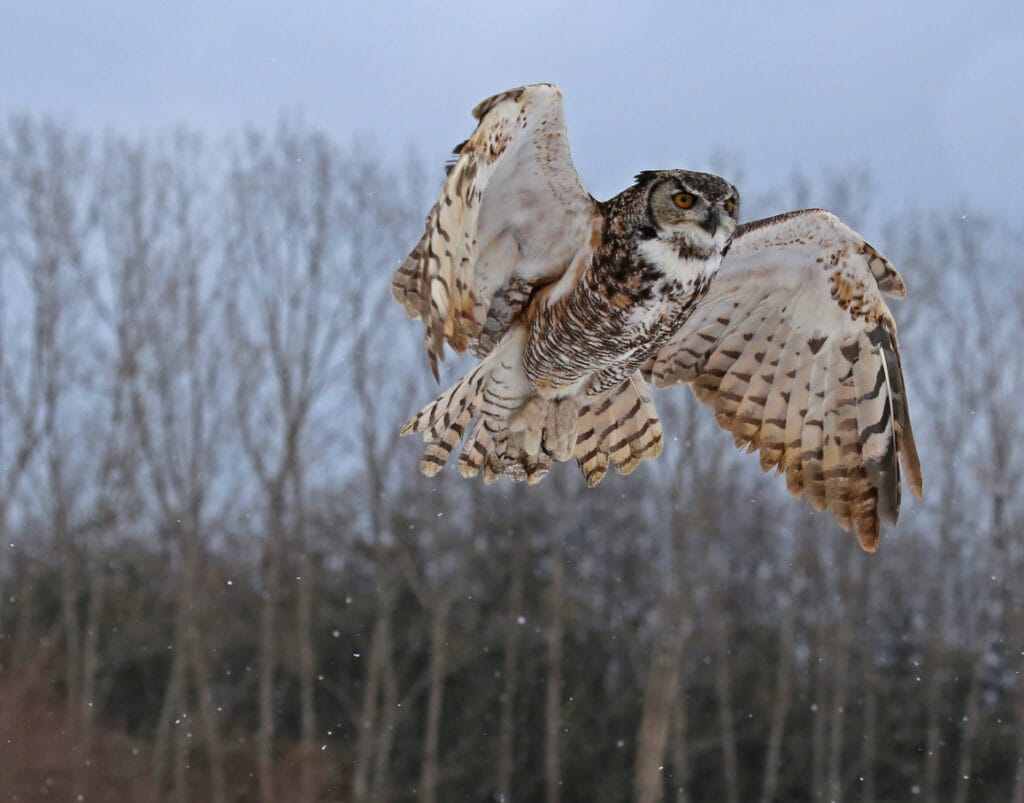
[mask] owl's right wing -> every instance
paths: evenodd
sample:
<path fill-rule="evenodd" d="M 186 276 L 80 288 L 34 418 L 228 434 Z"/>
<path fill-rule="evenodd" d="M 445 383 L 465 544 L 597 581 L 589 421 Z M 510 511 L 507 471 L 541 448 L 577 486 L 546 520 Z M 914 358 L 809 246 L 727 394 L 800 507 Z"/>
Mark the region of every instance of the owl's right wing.
<path fill-rule="evenodd" d="M 445 341 L 457 352 L 469 348 L 480 357 L 492 350 L 519 315 L 536 287 L 563 278 L 572 282 L 589 260 L 601 228 L 597 204 L 583 186 L 570 159 L 560 91 L 551 84 L 540 84 L 507 91 L 485 100 L 472 111 L 479 123 L 472 136 L 457 148 L 440 196 L 427 218 L 425 234 L 394 275 L 391 291 L 410 316 L 424 320 L 426 348 L 436 378 Z"/>
<path fill-rule="evenodd" d="M 805 210 L 739 226 L 721 267 L 691 317 L 644 368 L 645 377 L 658 388 L 686 381 L 700 400 L 714 409 L 718 423 L 733 434 L 737 445 L 760 450 L 762 469 L 784 472 L 790 492 L 806 494 L 818 510 L 828 507 L 844 530 L 853 526 L 863 548 L 873 552 L 879 539 L 879 521 L 894 525 L 900 508 L 900 462 L 915 494 L 921 496 L 921 472 L 911 427 L 895 324 L 881 293 L 903 297 L 905 286 L 893 266 L 858 234 L 824 210 Z"/>

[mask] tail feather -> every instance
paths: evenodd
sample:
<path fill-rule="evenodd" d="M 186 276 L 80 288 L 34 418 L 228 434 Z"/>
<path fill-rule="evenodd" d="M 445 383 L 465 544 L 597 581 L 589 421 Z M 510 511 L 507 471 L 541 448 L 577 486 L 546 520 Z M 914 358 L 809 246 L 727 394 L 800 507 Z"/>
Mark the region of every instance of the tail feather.
<path fill-rule="evenodd" d="M 486 363 L 481 363 L 454 386 L 421 410 L 404 425 L 401 431 L 402 436 L 421 431 L 426 445 L 419 465 L 422 472 L 428 476 L 434 476 L 439 472 L 463 437 L 465 428 L 473 417 L 478 414 L 483 386 L 489 375 Z"/>
<path fill-rule="evenodd" d="M 535 484 L 547 474 L 553 461 L 576 458 L 589 485 L 598 485 L 612 465 L 621 474 L 631 473 L 644 459 L 657 457 L 662 452 L 663 440 L 661 425 L 647 387 L 638 371 L 614 388 L 578 407 L 572 400 L 539 400 L 521 365 L 522 338 L 516 335 L 505 340 L 456 384 L 413 416 L 401 430 L 402 436 L 421 431 L 426 444 L 418 467 L 428 476 L 436 475 L 461 444 L 456 466 L 462 476 L 469 478 L 481 475 L 487 484 L 505 476 Z"/>
<path fill-rule="evenodd" d="M 437 474 L 466 436 L 457 464 L 460 473 L 467 477 L 476 476 L 482 469 L 487 483 L 504 474 L 536 483 L 546 472 L 551 461 L 542 455 L 526 455 L 509 432 L 509 420 L 532 394 L 532 388 L 521 367 L 522 333 L 513 333 L 451 388 L 421 410 L 402 427 L 402 436 L 422 431 L 425 447 L 419 465 L 421 471 L 429 477 Z"/>
<path fill-rule="evenodd" d="M 643 459 L 658 457 L 663 447 L 663 436 L 660 421 L 644 381 L 637 372 L 615 388 L 580 409 L 576 455 L 581 471 L 591 487 L 596 486 L 605 477 L 610 463 L 621 474 L 630 474 Z"/>

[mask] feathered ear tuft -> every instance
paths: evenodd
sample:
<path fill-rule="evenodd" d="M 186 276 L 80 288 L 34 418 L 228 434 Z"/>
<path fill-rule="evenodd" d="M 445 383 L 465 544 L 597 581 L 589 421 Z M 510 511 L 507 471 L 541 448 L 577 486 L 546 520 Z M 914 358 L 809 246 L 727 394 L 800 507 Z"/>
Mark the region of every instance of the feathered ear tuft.
<path fill-rule="evenodd" d="M 661 171 L 649 170 L 643 171 L 636 174 L 635 179 L 635 183 L 639 186 L 649 183 L 659 177 Z"/>

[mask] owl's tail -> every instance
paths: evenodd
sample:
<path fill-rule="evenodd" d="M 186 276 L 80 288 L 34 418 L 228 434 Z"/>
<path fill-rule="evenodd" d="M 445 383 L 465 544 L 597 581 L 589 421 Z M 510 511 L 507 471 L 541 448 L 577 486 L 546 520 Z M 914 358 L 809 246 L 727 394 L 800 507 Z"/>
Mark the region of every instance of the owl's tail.
<path fill-rule="evenodd" d="M 575 457 L 588 484 L 595 487 L 605 476 L 611 464 L 621 475 L 631 473 L 643 459 L 659 456 L 663 445 L 661 425 L 646 384 L 638 372 L 598 397 L 549 401 L 539 399 L 520 365 L 526 332 L 514 332 L 452 387 L 413 416 L 401 430 L 402 436 L 421 431 L 426 444 L 418 467 L 429 477 L 437 474 L 462 442 L 457 467 L 464 477 L 474 477 L 481 473 L 488 484 L 503 475 L 536 484 L 546 475 L 553 460 L 562 461 Z"/>
<path fill-rule="evenodd" d="M 419 463 L 420 470 L 429 477 L 437 474 L 463 439 L 467 429 L 475 419 L 459 455 L 457 466 L 463 477 L 474 477 L 482 471 L 485 482 L 492 482 L 503 475 L 536 483 L 546 474 L 550 466 L 550 457 L 538 449 L 532 455 L 525 452 L 523 438 L 514 434 L 509 424 L 534 393 L 532 386 L 522 368 L 521 359 L 526 337 L 525 330 L 513 330 L 508 337 L 452 387 L 406 422 L 401 431 L 402 436 L 421 431 L 426 444 Z"/>

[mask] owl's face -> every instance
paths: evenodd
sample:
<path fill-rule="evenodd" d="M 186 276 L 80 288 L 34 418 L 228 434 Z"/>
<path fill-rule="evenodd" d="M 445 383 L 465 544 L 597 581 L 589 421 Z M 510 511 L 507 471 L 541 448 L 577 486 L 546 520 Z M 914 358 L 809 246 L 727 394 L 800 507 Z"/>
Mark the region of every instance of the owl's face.
<path fill-rule="evenodd" d="M 680 170 L 643 174 L 649 177 L 647 200 L 647 214 L 658 238 L 682 240 L 697 250 L 721 251 L 732 236 L 737 224 L 739 209 L 739 198 L 737 190 L 725 180 L 713 175 Z"/>

